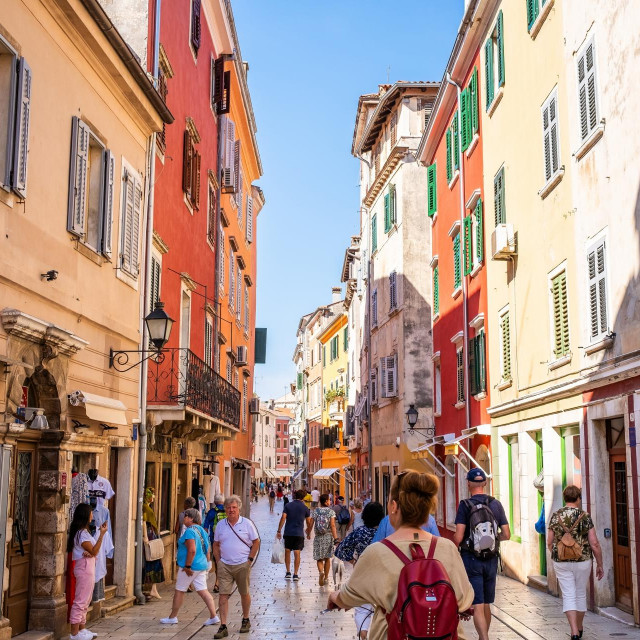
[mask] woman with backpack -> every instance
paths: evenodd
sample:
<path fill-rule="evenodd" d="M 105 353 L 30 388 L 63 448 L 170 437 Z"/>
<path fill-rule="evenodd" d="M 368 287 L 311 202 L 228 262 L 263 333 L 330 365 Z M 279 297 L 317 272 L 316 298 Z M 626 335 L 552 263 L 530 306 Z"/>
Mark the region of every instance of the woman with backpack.
<path fill-rule="evenodd" d="M 604 577 L 602 552 L 591 516 L 581 509 L 581 489 L 573 485 L 568 485 L 563 492 L 565 505 L 553 514 L 550 520 L 547 536 L 547 546 L 550 550 L 557 578 L 561 588 L 563 601 L 563 610 L 568 620 L 571 631 L 571 640 L 579 640 L 583 635 L 583 621 L 587 607 L 586 590 L 592 568 L 592 559 L 596 558 L 596 576 L 599 581 Z"/>
<path fill-rule="evenodd" d="M 272 486 L 269 492 L 269 507 L 270 513 L 274 513 L 274 508 L 276 497 L 276 493 Z"/>
<path fill-rule="evenodd" d="M 336 514 L 329 504 L 330 497 L 327 493 L 320 496 L 320 504 L 311 515 L 314 522 L 313 526 L 315 534 L 313 545 L 313 556 L 317 563 L 319 574 L 319 585 L 322 586 L 327 583 L 330 569 L 330 563 L 334 553 L 334 545 L 337 540 L 336 522 Z M 310 539 L 311 527 L 309 525 L 306 532 L 307 539 Z"/>
<path fill-rule="evenodd" d="M 468 617 L 467 611 L 475 597 L 457 548 L 450 540 L 433 536 L 421 528 L 429 515 L 434 512 L 439 483 L 435 475 L 410 471 L 396 475 L 389 495 L 388 513 L 395 532 L 383 541 L 370 545 L 359 558 L 349 579 L 339 591 L 330 593 L 328 608 L 349 608 L 371 603 L 375 608 L 369 633 L 370 640 L 399 640 L 406 637 L 440 637 L 465 638 L 458 624 L 459 616 Z M 398 615 L 402 607 L 404 615 Z"/>

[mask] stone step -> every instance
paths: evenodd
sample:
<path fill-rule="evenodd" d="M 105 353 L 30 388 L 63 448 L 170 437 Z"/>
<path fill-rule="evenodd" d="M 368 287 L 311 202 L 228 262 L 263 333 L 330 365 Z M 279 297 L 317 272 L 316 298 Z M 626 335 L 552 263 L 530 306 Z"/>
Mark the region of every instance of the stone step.
<path fill-rule="evenodd" d="M 102 603 L 101 612 L 102 617 L 107 617 L 113 615 L 133 606 L 135 600 L 135 596 L 118 597 L 116 596 L 109 600 Z"/>
<path fill-rule="evenodd" d="M 34 630 L 30 630 L 21 634 L 14 636 L 15 639 L 20 640 L 53 640 L 54 636 L 53 632 L 45 631 Z"/>
<path fill-rule="evenodd" d="M 633 615 L 621 610 L 616 607 L 601 607 L 598 611 L 601 615 L 612 620 L 619 622 L 628 626 L 634 626 L 635 623 Z"/>
<path fill-rule="evenodd" d="M 529 586 L 545 593 L 548 593 L 548 581 L 547 576 L 537 575 L 529 575 L 528 578 L 528 586 Z"/>
<path fill-rule="evenodd" d="M 111 585 L 113 586 L 109 586 L 105 587 L 105 601 L 108 601 L 112 599 L 116 596 L 117 586 L 115 585 Z"/>

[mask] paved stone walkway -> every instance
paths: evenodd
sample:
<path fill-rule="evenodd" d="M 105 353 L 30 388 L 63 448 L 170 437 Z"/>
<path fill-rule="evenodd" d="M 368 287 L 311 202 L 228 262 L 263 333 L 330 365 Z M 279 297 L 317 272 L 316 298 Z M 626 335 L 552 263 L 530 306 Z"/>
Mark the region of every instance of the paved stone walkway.
<path fill-rule="evenodd" d="M 304 550 L 300 583 L 284 581 L 284 566 L 270 564 L 271 545 L 282 509 L 282 503 L 276 503 L 276 512 L 270 516 L 266 497 L 258 503 L 252 505 L 252 517 L 261 534 L 263 545 L 252 574 L 252 588 L 253 602 L 251 612 L 252 630 L 250 634 L 238 634 L 241 616 L 239 596 L 234 595 L 230 601 L 229 638 L 259 640 L 293 638 L 308 640 L 349 640 L 357 636 L 352 612 L 331 612 L 323 615 L 319 613 L 326 605 L 329 587 L 319 587 L 310 545 Z M 161 626 L 159 619 L 169 614 L 173 589 L 170 585 L 161 589 L 163 601 L 134 607 L 90 625 L 102 640 L 210 640 L 218 627 L 201 627 L 208 616 L 202 601 L 196 593 L 187 594 L 179 616 L 179 625 Z M 500 578 L 491 633 L 492 640 L 568 640 L 568 628 L 558 599 L 506 578 Z M 585 622 L 585 640 L 599 640 L 612 637 L 640 640 L 640 630 L 588 612 Z M 465 629 L 468 640 L 477 640 L 472 623 L 466 622 Z"/>

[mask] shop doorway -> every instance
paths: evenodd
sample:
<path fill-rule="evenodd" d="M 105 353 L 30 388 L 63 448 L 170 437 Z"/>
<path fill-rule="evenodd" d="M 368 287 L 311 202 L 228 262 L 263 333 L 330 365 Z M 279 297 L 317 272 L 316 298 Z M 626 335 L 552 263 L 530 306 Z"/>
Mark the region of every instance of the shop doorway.
<path fill-rule="evenodd" d="M 629 509 L 627 485 L 627 467 L 624 425 L 624 418 L 614 418 L 606 421 L 607 435 L 607 445 L 609 452 L 610 484 L 611 490 L 611 510 L 613 553 L 613 562 L 616 606 L 628 612 L 632 613 L 632 597 L 631 554 L 629 524 Z"/>
<path fill-rule="evenodd" d="M 113 543 L 115 547 L 119 541 L 116 538 L 116 515 L 117 511 L 116 502 L 119 494 L 118 487 L 118 448 L 112 447 L 110 450 L 109 473 L 109 481 L 115 494 L 107 503 L 110 516 L 112 533 L 113 533 Z M 114 584 L 114 558 L 106 558 L 106 568 L 105 585 L 110 586 Z"/>
<path fill-rule="evenodd" d="M 4 604 L 4 616 L 9 619 L 13 636 L 27 631 L 30 600 L 30 587 L 31 565 L 35 464 L 35 444 L 19 443 L 15 450 L 13 465 L 15 472 L 15 487 L 11 512 L 13 520 L 12 539 L 8 549 L 8 562 L 9 574 L 8 589 Z"/>

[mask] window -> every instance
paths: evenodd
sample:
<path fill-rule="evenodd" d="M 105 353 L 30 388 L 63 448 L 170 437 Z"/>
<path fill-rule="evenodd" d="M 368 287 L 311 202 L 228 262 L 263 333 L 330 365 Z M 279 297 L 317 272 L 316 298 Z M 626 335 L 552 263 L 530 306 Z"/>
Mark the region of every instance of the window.
<path fill-rule="evenodd" d="M 457 395 L 456 404 L 460 404 L 465 402 L 464 377 L 464 350 L 462 344 L 459 344 L 456 349 L 456 359 L 457 381 Z"/>
<path fill-rule="evenodd" d="M 173 73 L 168 64 L 168 62 L 164 48 L 160 44 L 160 62 L 158 72 L 157 90 L 165 104 L 167 103 L 168 89 L 167 80 L 172 77 Z M 166 124 L 163 122 L 162 130 L 156 135 L 156 142 L 158 150 L 163 156 L 166 151 Z"/>
<path fill-rule="evenodd" d="M 485 337 L 484 328 L 477 332 L 475 336 L 469 340 L 468 356 L 469 362 L 470 395 L 473 396 L 486 392 L 486 367 L 485 344 Z"/>
<path fill-rule="evenodd" d="M 590 320 L 589 329 L 591 342 L 604 338 L 608 333 L 607 290 L 606 263 L 605 241 L 601 240 L 588 251 L 587 259 L 589 290 L 589 298 Z"/>
<path fill-rule="evenodd" d="M 239 390 L 239 374 L 237 370 L 234 373 L 233 380 L 233 384 L 235 388 Z"/>
<path fill-rule="evenodd" d="M 0 186 L 6 190 L 12 189 L 22 198 L 26 198 L 27 182 L 27 168 L 30 115 L 31 81 L 32 77 L 31 70 L 25 59 L 18 57 L 17 52 L 0 36 Z"/>
<path fill-rule="evenodd" d="M 279 449 L 281 448 L 281 442 L 280 438 L 277 438 L 276 444 L 276 448 Z"/>
<path fill-rule="evenodd" d="M 582 143 L 597 129 L 599 122 L 599 113 L 597 96 L 596 73 L 595 45 L 592 37 L 583 48 L 578 57 L 577 65 L 578 92 L 580 127 L 580 137 Z"/>
<path fill-rule="evenodd" d="M 556 359 L 564 356 L 570 353 L 569 333 L 568 302 L 566 276 L 566 272 L 562 271 L 551 279 L 551 295 L 553 330 L 553 353 Z"/>
<path fill-rule="evenodd" d="M 527 14 L 527 23 L 528 31 L 532 31 L 531 30 L 539 15 L 541 7 L 544 7 L 549 0 L 526 0 Z"/>
<path fill-rule="evenodd" d="M 249 293 L 249 289 L 245 284 L 244 293 L 244 305 L 245 309 L 244 322 L 244 330 L 245 334 L 249 335 L 250 323 L 250 314 Z"/>
<path fill-rule="evenodd" d="M 377 176 L 380 170 L 380 161 L 381 149 L 381 145 L 382 144 L 378 143 L 375 148 L 374 155 L 374 159 L 375 175 Z"/>
<path fill-rule="evenodd" d="M 338 359 L 339 355 L 339 336 L 337 335 L 331 339 L 330 348 L 331 346 L 331 361 Z"/>
<path fill-rule="evenodd" d="M 392 271 L 389 276 L 389 306 L 390 312 L 398 308 L 398 301 L 397 278 L 397 271 Z"/>
<path fill-rule="evenodd" d="M 495 225 L 506 224 L 505 190 L 504 166 L 500 169 L 494 178 L 494 211 Z"/>
<path fill-rule="evenodd" d="M 377 368 L 373 368 L 370 373 L 371 377 L 371 404 L 377 404 L 378 398 L 378 388 L 377 384 L 378 372 Z"/>
<path fill-rule="evenodd" d="M 245 234 L 247 242 L 252 243 L 253 241 L 254 214 L 253 209 L 253 198 L 249 195 L 247 195 L 246 204 L 246 225 Z"/>
<path fill-rule="evenodd" d="M 373 214 L 371 221 L 371 236 L 372 252 L 375 252 L 377 249 L 377 214 Z"/>
<path fill-rule="evenodd" d="M 390 122 L 390 143 L 392 147 L 396 144 L 397 138 L 397 114 L 394 113 L 391 117 Z"/>
<path fill-rule="evenodd" d="M 348 350 L 349 339 L 348 336 L 348 327 L 345 327 L 343 331 L 343 349 L 346 353 Z"/>
<path fill-rule="evenodd" d="M 211 366 L 212 362 L 213 340 L 213 324 L 210 318 L 208 316 L 205 320 L 204 352 L 204 360 L 207 365 Z"/>
<path fill-rule="evenodd" d="M 439 359 L 435 361 L 434 374 L 434 414 L 438 416 L 441 415 L 442 409 L 441 384 L 441 364 Z"/>
<path fill-rule="evenodd" d="M 281 463 L 281 456 L 278 455 L 277 458 L 277 465 L 280 465 Z"/>
<path fill-rule="evenodd" d="M 509 522 L 511 527 L 512 537 L 515 541 L 520 542 L 521 528 L 521 513 L 520 484 L 520 461 L 518 436 L 512 436 L 508 441 L 508 461 L 509 483 L 509 501 L 510 513 Z"/>
<path fill-rule="evenodd" d="M 500 342 L 501 346 L 500 355 L 501 377 L 502 381 L 510 381 L 512 377 L 511 368 L 510 334 L 510 324 L 509 311 L 507 308 L 500 316 L 499 320 Z"/>
<path fill-rule="evenodd" d="M 418 98 L 418 109 L 422 114 L 422 124 L 424 125 L 424 129 L 426 129 L 433 109 L 434 102 L 432 99 Z"/>
<path fill-rule="evenodd" d="M 225 268 L 225 233 L 221 223 L 218 230 L 219 231 L 218 238 L 218 275 L 220 295 L 224 296 Z"/>
<path fill-rule="evenodd" d="M 396 200 L 396 188 L 394 184 L 390 184 L 388 192 L 384 197 L 384 212 L 385 216 L 384 221 L 384 229 L 385 233 L 388 233 L 397 221 Z"/>
<path fill-rule="evenodd" d="M 377 326 L 378 322 L 378 316 L 377 293 L 378 293 L 377 288 L 372 291 L 371 308 L 371 312 L 372 318 L 371 323 L 373 327 Z"/>
<path fill-rule="evenodd" d="M 211 246 L 215 248 L 215 237 L 216 215 L 216 205 L 217 201 L 216 194 L 216 186 L 209 180 L 208 187 L 208 206 L 207 229 L 207 238 Z"/>
<path fill-rule="evenodd" d="M 460 94 L 461 134 L 461 147 L 463 152 L 469 148 L 474 137 L 478 132 L 479 126 L 478 103 L 477 68 L 474 68 L 473 74 L 467 87 Z"/>
<path fill-rule="evenodd" d="M 581 489 L 582 485 L 582 471 L 580 445 L 580 435 L 579 426 L 569 427 L 561 429 L 561 446 L 562 468 L 562 485 L 563 489 L 569 485 L 574 485 Z"/>
<path fill-rule="evenodd" d="M 229 296 L 228 300 L 229 308 L 233 310 L 235 301 L 235 268 L 235 255 L 234 250 L 230 248 L 229 263 Z"/>
<path fill-rule="evenodd" d="M 454 269 L 454 291 L 461 288 L 462 282 L 461 257 L 460 236 L 459 232 L 455 234 L 453 239 Z"/>
<path fill-rule="evenodd" d="M 224 59 L 221 55 L 218 59 L 211 58 L 211 106 L 218 115 L 229 113 L 230 107 L 230 71 L 224 71 Z"/>
<path fill-rule="evenodd" d="M 187 200 L 192 207 L 197 210 L 199 209 L 200 195 L 200 179 L 201 157 L 195 146 L 200 140 L 199 136 L 194 126 L 187 128 L 184 132 L 183 165 L 182 188 Z"/>
<path fill-rule="evenodd" d="M 505 83 L 504 39 L 503 18 L 503 14 L 500 10 L 493 32 L 485 43 L 485 71 L 486 93 L 486 108 L 488 112 L 498 91 Z"/>
<path fill-rule="evenodd" d="M 149 308 L 151 311 L 155 309 L 155 305 L 160 299 L 161 271 L 161 260 L 154 255 L 151 256 L 151 269 L 149 287 Z"/>
<path fill-rule="evenodd" d="M 433 268 L 433 318 L 437 317 L 439 314 L 439 268 L 437 264 Z"/>
<path fill-rule="evenodd" d="M 285 438 L 283 441 L 283 448 L 286 449 L 288 448 L 288 440 Z M 285 431 L 286 433 L 286 428 Z"/>
<path fill-rule="evenodd" d="M 455 481 L 455 476 L 456 464 L 453 456 L 447 456 L 445 460 L 445 466 L 448 472 L 449 473 L 445 473 L 445 489 L 446 511 L 446 525 L 449 527 L 455 527 L 455 521 L 457 510 L 457 505 Z"/>
<path fill-rule="evenodd" d="M 433 217 L 437 210 L 437 171 L 436 162 L 428 167 L 427 171 L 428 193 L 427 191 L 428 209 L 428 213 L 429 217 Z"/>
<path fill-rule="evenodd" d="M 242 275 L 240 267 L 237 268 L 236 291 L 236 319 L 239 324 L 241 322 L 242 308 Z"/>
<path fill-rule="evenodd" d="M 72 143 L 69 188 L 67 229 L 84 244 L 96 252 L 110 258 L 113 215 L 113 200 L 115 163 L 113 155 L 98 139 L 84 122 L 75 116 L 72 121 Z M 123 203 L 123 239 L 126 243 L 120 266 L 132 275 L 138 277 L 138 253 L 139 223 L 142 212 L 142 180 L 125 169 Z"/>
<path fill-rule="evenodd" d="M 326 345 L 323 345 L 322 348 L 322 363 L 323 367 L 326 367 Z"/>
<path fill-rule="evenodd" d="M 223 193 L 235 193 L 237 183 L 235 171 L 236 163 L 235 124 L 228 115 L 223 115 L 220 126 L 222 145 L 222 156 L 220 180 L 221 189 Z"/>
<path fill-rule="evenodd" d="M 394 397 L 398 395 L 397 374 L 397 355 L 394 355 L 381 358 L 380 363 L 381 389 L 381 397 L 386 398 Z"/>
<path fill-rule="evenodd" d="M 546 182 L 550 182 L 560 169 L 560 157 L 557 103 L 557 91 L 556 88 L 545 102 L 542 107 L 543 140 L 544 156 L 544 173 Z"/>
<path fill-rule="evenodd" d="M 192 0 L 191 5 L 190 41 L 195 56 L 197 57 L 198 52 L 201 42 L 201 0 Z"/>
<path fill-rule="evenodd" d="M 226 378 L 228 383 L 232 383 L 232 362 L 230 358 L 227 358 L 226 371 Z M 268 418 L 267 420 L 267 425 L 268 423 Z"/>

